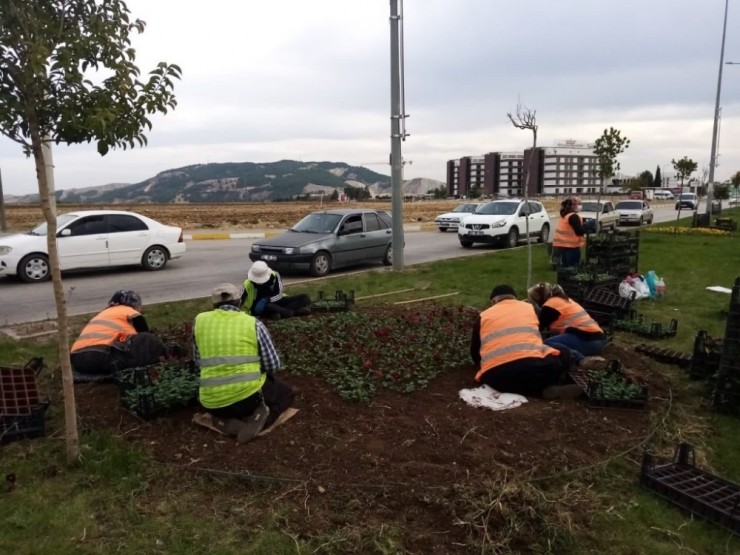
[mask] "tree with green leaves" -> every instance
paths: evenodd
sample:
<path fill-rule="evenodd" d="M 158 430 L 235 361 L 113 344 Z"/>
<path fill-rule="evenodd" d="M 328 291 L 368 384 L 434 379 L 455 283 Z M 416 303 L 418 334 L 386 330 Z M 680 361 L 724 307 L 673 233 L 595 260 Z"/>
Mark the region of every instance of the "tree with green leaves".
<path fill-rule="evenodd" d="M 647 188 L 652 187 L 654 181 L 653 174 L 649 170 L 645 170 L 637 177 L 642 187 Z"/>
<path fill-rule="evenodd" d="M 135 51 L 131 44 L 131 34 L 144 32 L 145 22 L 133 18 L 124 0 L 0 0 L 0 132 L 21 146 L 23 152 L 34 160 L 43 215 L 47 224 L 48 263 L 52 277 L 57 312 L 60 361 L 64 390 L 67 453 L 70 460 L 78 459 L 79 450 L 73 380 L 70 361 L 66 306 L 56 243 L 57 217 L 51 144 L 96 143 L 98 152 L 103 156 L 112 148 L 131 148 L 147 144 L 145 131 L 152 128 L 149 116 L 175 109 L 174 80 L 180 78 L 182 70 L 176 65 L 161 62 L 143 79 L 135 61 Z"/>
<path fill-rule="evenodd" d="M 677 178 L 680 179 L 680 192 L 683 193 L 684 184 L 684 180 L 689 177 L 695 170 L 696 172 L 698 166 L 696 162 L 685 156 L 682 159 L 677 161 L 673 158 L 671 161 L 673 167 Z M 678 206 L 677 216 L 676 223 L 677 221 L 676 228 L 680 218 L 681 210 L 681 205 L 679 201 Z"/>
<path fill-rule="evenodd" d="M 660 166 L 658 165 L 656 168 L 655 176 L 653 182 L 653 187 L 658 188 L 662 187 L 662 179 Z"/>
<path fill-rule="evenodd" d="M 620 131 L 610 126 L 609 130 L 605 129 L 601 136 L 595 141 L 593 151 L 597 158 L 597 175 L 600 179 L 601 185 L 601 189 L 603 192 L 605 180 L 614 175 L 621 167 L 616 157 L 625 151 L 630 146 L 630 140 L 625 137 L 622 137 Z"/>

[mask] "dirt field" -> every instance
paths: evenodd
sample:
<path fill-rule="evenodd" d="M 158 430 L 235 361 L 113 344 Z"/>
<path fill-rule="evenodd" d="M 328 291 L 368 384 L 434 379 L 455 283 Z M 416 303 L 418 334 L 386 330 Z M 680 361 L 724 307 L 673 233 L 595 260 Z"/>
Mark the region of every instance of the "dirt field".
<path fill-rule="evenodd" d="M 99 209 L 131 210 L 155 219 L 166 224 L 175 225 L 187 230 L 206 229 L 250 229 L 283 228 L 293 225 L 308 213 L 329 207 L 353 207 L 360 206 L 384 210 L 391 210 L 391 201 L 342 204 L 311 202 L 294 202 L 239 204 L 223 204 L 103 205 L 60 205 L 58 209 L 60 213 L 76 210 Z M 462 201 L 427 201 L 405 202 L 403 206 L 404 223 L 432 223 L 437 215 L 451 210 Z M 5 208 L 8 231 L 21 231 L 29 229 L 44 220 L 40 206 L 8 204 Z"/>
<path fill-rule="evenodd" d="M 82 384 L 75 386 L 82 429 L 108 429 L 147 450 L 156 460 L 183 468 L 182 479 L 187 480 L 190 472 L 214 472 L 216 476 L 242 476 L 238 487 L 262 492 L 264 503 L 278 511 L 289 508 L 285 521 L 292 533 L 304 538 L 353 526 L 394 525 L 404 530 L 404 547 L 409 553 L 442 554 L 480 552 L 480 534 L 494 534 L 508 523 L 491 518 L 483 532 L 462 524 L 470 497 L 492 495 L 484 489 L 482 478 L 509 480 L 519 477 L 544 477 L 595 464 L 638 444 L 648 434 L 650 419 L 648 411 L 589 409 L 583 401 L 545 401 L 534 398 L 520 408 L 498 412 L 472 408 L 458 399 L 457 392 L 464 387 L 474 387 L 472 366 L 465 366 L 442 373 L 425 389 L 408 395 L 380 391 L 371 406 L 342 401 L 332 389 L 317 379 L 284 373 L 283 378 L 299 390 L 294 405 L 300 410 L 294 418 L 268 435 L 245 445 L 190 423 L 196 408 L 178 410 L 148 423 L 118 407 L 118 393 L 114 385 Z M 660 411 L 664 389 L 646 366 L 643 357 L 612 343 L 604 355 L 620 359 L 628 371 L 650 381 L 652 409 Z"/>

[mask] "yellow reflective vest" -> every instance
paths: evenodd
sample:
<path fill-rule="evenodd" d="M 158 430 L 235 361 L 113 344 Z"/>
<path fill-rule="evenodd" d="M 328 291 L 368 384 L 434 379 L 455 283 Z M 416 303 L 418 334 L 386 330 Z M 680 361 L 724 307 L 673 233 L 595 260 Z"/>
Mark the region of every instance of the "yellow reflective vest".
<path fill-rule="evenodd" d="M 199 400 L 205 409 L 226 407 L 244 399 L 260 391 L 267 376 L 261 372 L 258 341 L 255 318 L 241 311 L 217 309 L 196 315 L 194 327 L 194 336 L 199 355 L 200 377 Z"/>

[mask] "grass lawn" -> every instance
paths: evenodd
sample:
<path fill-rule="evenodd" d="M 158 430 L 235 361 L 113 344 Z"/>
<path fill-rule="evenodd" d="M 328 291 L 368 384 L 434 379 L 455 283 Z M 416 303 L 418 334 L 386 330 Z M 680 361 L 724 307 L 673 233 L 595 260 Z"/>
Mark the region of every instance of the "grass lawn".
<path fill-rule="evenodd" d="M 409 553 L 408 536 L 419 533 L 413 519 L 379 517 L 392 511 L 393 498 L 366 497 L 350 488 L 332 501 L 349 515 L 360 515 L 355 521 L 320 522 L 323 492 L 305 490 L 305 506 L 317 507 L 310 515 L 300 514 L 283 498 L 300 485 L 255 479 L 247 480 L 228 473 L 199 473 L 161 462 L 122 431 L 83 428 L 80 463 L 67 465 L 63 442 L 63 410 L 57 371 L 41 374 L 42 386 L 52 395 L 47 438 L 10 443 L 0 447 L 0 476 L 15 476 L 0 493 L 0 553 L 239 553 L 262 554 L 301 553 Z M 575 468 L 553 467 L 546 477 L 483 467 L 470 469 L 486 487 L 476 490 L 451 482 L 445 496 L 431 492 L 419 496 L 418 515 L 441 505 L 454 508 L 454 525 L 468 531 L 464 545 L 446 545 L 443 537 L 429 553 L 490 553 L 725 554 L 740 552 L 740 541 L 724 529 L 690 516 L 640 488 L 637 482 L 643 450 L 647 447 L 665 462 L 679 440 L 696 445 L 698 465 L 740 483 L 740 428 L 735 417 L 717 414 L 710 409 L 708 385 L 688 380 L 684 369 L 651 361 L 645 362 L 664 384 L 660 409 L 651 409 L 649 435 L 629 448 Z M 653 270 L 666 281 L 667 293 L 663 299 L 636 301 L 635 309 L 653 321 L 678 320 L 677 336 L 653 341 L 619 331 L 614 341 L 626 348 L 645 342 L 691 353 L 698 329 L 722 338 L 730 296 L 705 290 L 708 285 L 731 286 L 740 274 L 739 233 L 723 236 L 653 233 L 642 229 L 639 259 L 641 273 Z M 492 286 L 509 282 L 522 297 L 528 284 L 556 279 L 543 245 L 534 245 L 532 275 L 527 279 L 527 250 L 492 250 L 491 254 L 415 266 L 403 272 L 379 271 L 342 276 L 289 288 L 288 293 L 354 291 L 358 307 L 436 297 L 436 303 L 485 309 Z M 207 298 L 191 301 L 148 306 L 144 310 L 152 328 L 170 328 L 209 308 Z M 0 341 L 0 364 L 21 364 L 33 356 L 43 356 L 53 370 L 57 360 L 55 343 L 14 342 L 4 339 Z M 436 348 L 444 348 L 445 337 L 435 335 Z M 340 423 L 326 422 L 327 435 Z M 740 219 L 740 209 L 722 214 Z M 84 318 L 72 323 L 77 330 Z"/>

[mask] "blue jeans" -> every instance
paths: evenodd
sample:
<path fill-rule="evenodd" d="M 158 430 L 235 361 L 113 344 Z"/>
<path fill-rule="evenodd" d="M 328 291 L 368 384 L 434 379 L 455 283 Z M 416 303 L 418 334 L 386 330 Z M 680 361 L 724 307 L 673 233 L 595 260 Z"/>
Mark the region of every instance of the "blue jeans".
<path fill-rule="evenodd" d="M 578 362 L 581 359 L 587 356 L 595 356 L 601 354 L 607 343 L 606 339 L 592 340 L 585 340 L 578 336 L 572 333 L 564 333 L 559 335 L 553 336 L 544 340 L 545 345 L 555 348 L 566 348 L 575 351 L 574 356 L 574 362 Z"/>
<path fill-rule="evenodd" d="M 571 267 L 576 266 L 580 263 L 581 253 L 581 249 L 577 247 L 575 248 L 565 248 L 559 247 L 560 259 L 560 263 L 561 267 Z"/>

